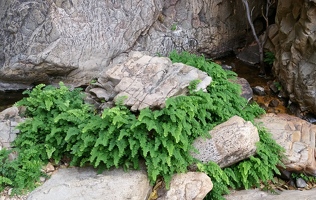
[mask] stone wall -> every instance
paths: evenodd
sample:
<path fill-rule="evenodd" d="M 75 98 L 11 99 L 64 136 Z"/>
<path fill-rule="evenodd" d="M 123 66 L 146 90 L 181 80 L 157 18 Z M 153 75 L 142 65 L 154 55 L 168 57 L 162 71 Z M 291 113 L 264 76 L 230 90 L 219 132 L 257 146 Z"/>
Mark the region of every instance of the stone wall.
<path fill-rule="evenodd" d="M 276 22 L 278 29 L 277 39 L 274 39 L 274 44 L 276 52 L 276 60 L 274 64 L 273 71 L 280 81 L 285 92 L 292 102 L 296 102 L 299 104 L 302 111 L 310 111 L 316 114 L 316 0 L 283 0 L 278 2 L 278 5 L 276 18 Z"/>

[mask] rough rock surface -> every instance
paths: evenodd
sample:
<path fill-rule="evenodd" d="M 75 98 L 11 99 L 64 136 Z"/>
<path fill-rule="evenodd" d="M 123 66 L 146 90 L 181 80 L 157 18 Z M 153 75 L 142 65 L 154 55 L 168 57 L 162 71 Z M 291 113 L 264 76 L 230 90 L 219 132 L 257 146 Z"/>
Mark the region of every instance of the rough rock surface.
<path fill-rule="evenodd" d="M 253 97 L 253 91 L 249 83 L 246 79 L 238 77 L 237 76 L 237 80 L 235 80 L 232 82 L 239 84 L 241 87 L 242 92 L 241 95 L 243 97 L 248 101 L 250 101 Z"/>
<path fill-rule="evenodd" d="M 304 172 L 312 175 L 316 175 L 315 147 L 315 142 L 316 126 L 297 117 L 292 116 L 285 114 L 278 114 L 278 115 L 270 113 L 270 114 L 263 115 L 260 119 L 256 119 L 257 122 L 262 122 L 264 126 L 271 132 L 273 137 L 277 142 L 280 145 L 285 148 L 285 153 L 286 159 L 282 161 L 286 167 L 288 171 Z"/>
<path fill-rule="evenodd" d="M 179 51 L 185 50 L 191 52 L 196 52 L 213 57 L 222 56 L 244 45 L 247 39 L 247 35 L 251 35 L 251 31 L 248 31 L 249 27 L 245 13 L 245 9 L 241 1 L 218 0 L 214 1 L 204 0 L 185 1 L 177 0 L 164 1 L 162 12 L 159 14 L 158 19 L 149 30 L 147 34 L 140 37 L 133 49 L 140 50 L 144 49 L 153 53 L 160 53 L 164 55 L 168 54 L 171 50 L 175 49 Z M 254 22 L 257 16 L 261 15 L 261 8 L 265 1 L 249 1 L 250 7 L 254 8 L 252 14 Z"/>
<path fill-rule="evenodd" d="M 299 200 L 297 199 L 304 200 L 315 200 L 316 193 L 316 189 L 306 190 L 301 191 L 299 190 L 287 190 L 283 191 L 278 195 L 276 195 L 255 189 L 255 190 L 232 191 L 230 195 L 226 195 L 225 198 L 227 200 Z"/>
<path fill-rule="evenodd" d="M 276 23 L 278 27 L 278 33 L 276 36 L 272 36 L 272 42 L 275 48 L 276 59 L 273 68 L 274 73 L 278 78 L 287 94 L 292 102 L 296 102 L 299 104 L 302 111 L 310 111 L 316 114 L 316 44 L 316 4 L 314 0 L 289 0 L 285 1 L 278 1 L 276 19 Z"/>
<path fill-rule="evenodd" d="M 216 56 L 232 50 L 244 44 L 248 26 L 244 13 L 244 8 L 241 1 L 218 0 L 214 1 L 205 0 L 185 1 L 176 0 L 168 1 L 159 0 L 115 1 L 96 0 L 92 1 L 76 0 L 54 0 L 50 1 L 34 0 L 1 0 L 0 8 L 0 90 L 19 89 L 24 89 L 41 82 L 51 84 L 61 81 L 77 86 L 88 83 L 92 78 L 97 77 L 99 72 L 108 67 L 111 60 L 124 52 L 128 52 L 132 49 L 137 50 L 146 50 L 154 54 L 158 53 L 165 55 L 169 53 L 174 49 L 202 53 Z M 254 7 L 253 18 L 261 14 L 262 1 L 251 1 L 251 7 Z"/>
<path fill-rule="evenodd" d="M 205 163 L 212 161 L 216 162 L 220 167 L 226 167 L 238 162 L 250 156 L 255 154 L 256 148 L 256 144 L 259 140 L 258 130 L 251 122 L 247 122 L 240 117 L 234 116 L 227 121 L 215 127 L 210 131 L 211 139 L 199 138 L 194 141 L 193 145 L 200 153 L 191 153 L 195 158 Z"/>
<path fill-rule="evenodd" d="M 173 176 L 170 185 L 170 189 L 162 196 L 157 199 L 158 200 L 193 200 L 191 199 L 198 200 L 203 200 L 207 193 L 211 191 L 213 187 L 213 185 L 210 178 L 205 174 L 200 172 L 187 172 L 189 173 L 181 174 L 177 174 Z"/>
<path fill-rule="evenodd" d="M 83 200 L 98 199 L 96 200 L 107 199 L 121 199 L 142 200 L 146 200 L 151 188 L 146 172 L 143 170 L 136 171 L 132 170 L 125 172 L 121 169 L 116 169 L 105 172 L 101 174 L 97 174 L 96 170 L 89 168 L 69 168 L 67 169 L 60 169 L 47 181 L 41 186 L 29 194 L 27 200 L 54 200 L 58 199 L 69 200 L 73 200 L 77 199 Z"/>
<path fill-rule="evenodd" d="M 0 112 L 0 149 L 5 148 L 9 148 L 11 147 L 10 143 L 13 142 L 17 135 L 19 131 L 14 128 L 20 123 L 24 120 L 19 116 L 19 109 L 16 107 L 10 107 Z"/>
<path fill-rule="evenodd" d="M 119 63 L 115 64 L 109 69 L 103 72 L 95 85 L 97 87 L 87 90 L 93 93 L 99 98 L 108 101 L 113 99 L 117 99 L 121 97 L 126 97 L 124 104 L 132 108 L 130 110 L 140 110 L 146 107 L 157 108 L 163 107 L 167 98 L 178 95 L 187 94 L 189 83 L 194 80 L 202 80 L 197 86 L 197 89 L 205 90 L 212 80 L 207 74 L 193 67 L 179 63 L 172 64 L 171 59 L 164 57 L 152 57 L 142 52 L 136 52 L 132 51 L 127 58 L 119 61 Z"/>
<path fill-rule="evenodd" d="M 162 8 L 162 0 L 138 1 L 106 1 L 102 0 L 88 1 L 81 0 L 49 1 L 34 0 L 30 1 L 8 0 L 2 0 L 0 5 L 0 89 L 7 89 L 7 87 L 13 87 L 12 83 L 19 83 L 27 85 L 43 82 L 47 83 L 62 80 L 78 85 L 89 82 L 93 76 L 94 77 L 104 68 L 108 65 L 111 59 L 131 48 L 140 35 L 145 34 L 156 19 Z M 17 87 L 23 87 L 20 85 L 14 85 Z"/>

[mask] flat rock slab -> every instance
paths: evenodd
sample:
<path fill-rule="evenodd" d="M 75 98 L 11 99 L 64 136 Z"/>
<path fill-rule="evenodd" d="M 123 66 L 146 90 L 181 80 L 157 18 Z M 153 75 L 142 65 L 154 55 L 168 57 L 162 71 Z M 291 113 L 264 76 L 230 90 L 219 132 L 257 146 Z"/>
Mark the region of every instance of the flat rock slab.
<path fill-rule="evenodd" d="M 191 81 L 196 80 L 202 81 L 197 85 L 197 89 L 205 90 L 212 80 L 207 74 L 193 67 L 180 63 L 172 63 L 170 59 L 166 57 L 153 57 L 148 55 L 144 52 L 131 52 L 128 56 L 112 66 L 102 74 L 95 85 L 103 90 L 93 88 L 89 90 L 93 93 L 106 101 L 112 99 L 116 100 L 124 96 L 124 104 L 129 107 L 134 111 L 148 107 L 153 108 L 160 108 L 164 107 L 166 99 L 173 96 L 184 95 L 188 92 L 188 87 Z"/>
<path fill-rule="evenodd" d="M 225 198 L 227 200 L 315 200 L 316 198 L 316 189 L 306 190 L 301 191 L 299 190 L 288 190 L 280 192 L 280 194 L 276 195 L 258 190 L 259 189 L 255 189 L 255 190 L 232 191 L 230 195 L 226 195 Z"/>
<path fill-rule="evenodd" d="M 28 200 L 93 200 L 99 200 L 110 199 L 114 200 L 119 199 L 142 200 L 146 199 L 151 189 L 149 182 L 147 178 L 147 173 L 143 170 L 136 171 L 132 170 L 125 172 L 121 169 L 116 169 L 105 172 L 101 174 L 97 174 L 96 170 L 89 168 L 69 168 L 65 169 L 60 169 L 47 181 L 41 186 L 28 195 Z"/>
<path fill-rule="evenodd" d="M 277 114 L 268 113 L 270 114 L 263 115 L 260 119 L 256 119 L 256 122 L 262 122 L 263 126 L 267 128 L 271 132 L 273 137 L 279 145 L 281 145 L 285 150 L 285 154 L 286 158 L 282 161 L 285 165 L 287 170 L 291 171 L 304 172 L 314 175 L 316 175 L 315 145 L 316 126 L 308 122 L 297 117 L 292 116 L 285 114 Z"/>
<path fill-rule="evenodd" d="M 227 121 L 217 126 L 212 130 L 210 131 L 211 139 L 199 138 L 194 141 L 193 145 L 200 153 L 192 153 L 193 157 L 205 163 L 212 161 L 217 163 L 220 167 L 226 167 L 238 162 L 255 154 L 256 150 L 256 144 L 259 140 L 258 130 L 251 122 L 247 122 L 240 117 L 234 116 Z"/>

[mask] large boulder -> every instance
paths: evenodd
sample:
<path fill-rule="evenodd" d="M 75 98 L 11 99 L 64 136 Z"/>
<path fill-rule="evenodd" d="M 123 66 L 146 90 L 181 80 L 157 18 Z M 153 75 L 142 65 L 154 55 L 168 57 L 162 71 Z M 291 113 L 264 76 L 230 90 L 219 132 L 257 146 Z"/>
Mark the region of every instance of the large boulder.
<path fill-rule="evenodd" d="M 58 170 L 52 177 L 41 186 L 29 194 L 27 200 L 52 200 L 61 199 L 66 200 L 77 199 L 83 200 L 94 199 L 98 200 L 107 199 L 121 199 L 142 200 L 146 200 L 151 190 L 151 187 L 148 180 L 146 171 L 142 170 L 137 171 L 131 170 L 125 173 L 123 169 L 116 169 L 105 172 L 101 174 L 97 174 L 96 170 L 89 168 L 68 168 Z"/>
<path fill-rule="evenodd" d="M 285 1 L 278 1 L 276 19 L 276 23 L 278 27 L 278 31 L 277 35 L 271 33 L 271 42 L 275 47 L 276 60 L 274 61 L 273 72 L 278 78 L 284 90 L 291 101 L 299 104 L 301 111 L 310 111 L 316 114 L 316 52 L 316 5 L 315 1 L 307 0 L 289 0 Z M 274 27 L 272 32 L 275 32 Z"/>
<path fill-rule="evenodd" d="M 224 54 L 244 44 L 248 26 L 245 16 L 244 8 L 241 1 L 218 0 L 214 1 L 205 0 L 185 1 L 176 0 L 168 1 L 161 0 L 113 1 L 96 0 L 92 1 L 76 0 L 55 0 L 51 1 L 31 0 L 1 0 L 0 8 L 0 90 L 24 89 L 39 83 L 52 84 L 61 81 L 75 86 L 87 84 L 92 78 L 97 77 L 100 71 L 107 68 L 112 59 L 123 53 L 132 50 L 146 50 L 153 54 L 160 54 L 165 55 L 175 49 L 216 56 Z M 261 6 L 264 1 L 251 1 L 251 7 L 254 7 L 253 18 L 261 14 Z"/>
<path fill-rule="evenodd" d="M 288 171 L 291 171 L 307 173 L 316 176 L 315 144 L 316 126 L 297 117 L 285 114 L 278 114 L 278 115 L 270 113 L 262 116 L 262 117 L 256 120 L 256 122 L 259 122 L 271 132 L 273 137 L 279 145 L 281 145 L 285 150 L 285 156 L 286 158 L 282 161 Z"/>
<path fill-rule="evenodd" d="M 255 154 L 256 150 L 256 144 L 259 140 L 258 129 L 250 122 L 245 120 L 238 116 L 234 116 L 227 121 L 215 127 L 210 131 L 211 139 L 206 139 L 201 137 L 196 139 L 192 145 L 198 150 L 198 153 L 192 153 L 193 157 L 205 163 L 212 161 L 217 163 L 221 167 L 226 167 L 245 159 Z"/>
<path fill-rule="evenodd" d="M 130 107 L 133 111 L 142 109 L 146 107 L 155 108 L 160 108 L 164 107 L 166 99 L 173 96 L 184 95 L 188 92 L 188 87 L 191 81 L 196 80 L 202 81 L 197 86 L 197 90 L 201 89 L 206 91 L 206 87 L 210 84 L 212 79 L 206 73 L 201 71 L 196 68 L 180 63 L 172 63 L 170 59 L 165 57 L 152 57 L 143 52 L 137 52 L 131 51 L 127 57 L 119 59 L 114 65 L 100 74 L 100 77 L 97 82 L 87 89 L 87 91 L 93 94 L 98 98 L 104 101 L 118 100 L 120 98 L 124 98 L 124 104 Z"/>
<path fill-rule="evenodd" d="M 17 87 L 23 87 L 23 85 L 15 85 L 10 83 L 20 83 L 26 86 L 42 82 L 47 83 L 59 82 L 61 80 L 75 85 L 79 85 L 87 83 L 103 69 L 107 67 L 111 59 L 128 50 L 132 47 L 140 35 L 145 34 L 157 18 L 162 8 L 162 0 L 140 1 L 106 1 L 102 0 L 88 1 L 80 0 L 48 1 L 34 0 L 30 1 L 8 0 L 2 0 L 0 6 L 0 90 L 9 89 L 14 86 Z"/>

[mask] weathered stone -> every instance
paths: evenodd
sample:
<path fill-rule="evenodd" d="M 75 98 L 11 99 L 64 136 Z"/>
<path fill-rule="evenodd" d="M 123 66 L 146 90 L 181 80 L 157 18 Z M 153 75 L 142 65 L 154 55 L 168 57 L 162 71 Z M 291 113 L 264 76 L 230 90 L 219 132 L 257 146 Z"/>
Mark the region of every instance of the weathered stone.
<path fill-rule="evenodd" d="M 102 73 L 97 85 L 102 88 L 102 96 L 113 96 L 113 89 L 116 95 L 113 99 L 117 100 L 122 97 L 126 97 L 124 104 L 131 107 L 131 110 L 140 110 L 146 107 L 157 108 L 163 107 L 167 98 L 174 96 L 186 94 L 188 90 L 189 83 L 194 80 L 202 80 L 197 86 L 197 90 L 201 89 L 206 91 L 206 87 L 210 84 L 212 79 L 204 72 L 190 66 L 179 63 L 172 64 L 171 59 L 164 57 L 152 57 L 142 52 L 131 52 L 127 58 L 119 61 L 118 64 L 114 64 L 110 69 Z M 97 88 L 93 88 L 91 92 L 96 93 Z M 105 87 L 111 84 L 111 88 Z"/>
<path fill-rule="evenodd" d="M 282 87 L 292 102 L 298 103 L 302 111 L 309 111 L 316 114 L 316 52 L 316 48 L 315 44 L 316 40 L 316 4 L 308 0 L 289 0 L 287 1 L 278 1 L 276 20 L 276 24 L 279 28 L 278 33 L 278 39 L 274 41 L 276 59 L 274 63 L 273 70 L 274 73 L 282 85 Z"/>
<path fill-rule="evenodd" d="M 226 200 L 296 200 L 300 199 L 303 200 L 314 200 L 315 198 L 316 193 L 316 189 L 306 190 L 301 191 L 299 190 L 285 190 L 281 192 L 279 193 L 281 194 L 272 194 L 268 192 L 261 191 L 257 189 L 253 190 L 250 190 L 232 191 L 231 194 L 227 195 L 224 196 Z"/>
<path fill-rule="evenodd" d="M 271 132 L 273 137 L 279 145 L 281 145 L 285 150 L 285 154 L 286 158 L 282 161 L 285 165 L 287 170 L 291 171 L 302 172 L 307 173 L 312 175 L 316 175 L 315 147 L 315 143 L 316 125 L 311 124 L 297 117 L 292 116 L 285 114 L 265 114 L 260 119 L 256 119 L 257 122 L 262 122 L 265 127 Z"/>
<path fill-rule="evenodd" d="M 251 122 L 247 122 L 240 117 L 234 116 L 227 121 L 217 126 L 210 131 L 211 139 L 199 138 L 194 141 L 193 145 L 200 153 L 192 153 L 193 157 L 205 163 L 212 161 L 216 162 L 220 167 L 226 167 L 238 162 L 250 156 L 255 154 L 256 150 L 256 144 L 259 140 L 258 130 Z"/>
<path fill-rule="evenodd" d="M 48 180 L 41 186 L 29 194 L 27 200 L 51 200 L 62 199 L 66 200 L 75 199 L 95 199 L 99 200 L 104 199 L 121 199 L 142 200 L 146 200 L 151 188 L 147 176 L 146 171 L 142 170 L 137 171 L 131 170 L 125 173 L 123 169 L 117 169 L 106 171 L 101 174 L 97 174 L 96 170 L 89 168 L 69 168 L 65 169 L 60 169 Z"/>
<path fill-rule="evenodd" d="M 149 30 L 147 34 L 141 36 L 135 45 L 134 50 L 146 50 L 152 53 L 159 53 L 163 55 L 169 54 L 170 50 L 187 51 L 195 53 L 198 52 L 213 57 L 217 57 L 225 55 L 230 51 L 235 50 L 240 47 L 245 45 L 247 38 L 252 37 L 251 31 L 248 31 L 249 27 L 245 13 L 245 9 L 241 1 L 227 1 L 223 0 L 211 1 L 207 0 L 191 1 L 186 1 L 174 0 L 172 1 L 164 1 L 163 8 L 157 20 Z M 254 8 L 252 13 L 253 21 L 257 16 L 261 16 L 261 8 L 265 2 L 261 1 L 249 1 L 250 7 Z"/>
<path fill-rule="evenodd" d="M 103 69 L 107 67 L 112 58 L 132 48 L 140 35 L 144 35 L 157 19 L 158 15 L 162 8 L 162 0 L 142 1 L 105 1 L 101 0 L 89 1 L 80 0 L 64 1 L 48 1 L 34 0 L 30 1 L 4 0 L 0 3 L 0 89 L 7 89 L 8 83 L 10 87 L 24 87 L 41 82 L 48 83 L 53 83 L 61 80 L 76 85 L 86 84 L 93 78 Z M 20 83 L 15 85 L 10 83 Z"/>
<path fill-rule="evenodd" d="M 19 132 L 15 127 L 19 124 L 18 123 L 22 122 L 23 120 L 19 115 L 19 110 L 17 107 L 13 106 L 13 107 L 8 108 L 0 112 L 0 149 L 4 147 L 5 148 L 9 149 L 11 146 L 11 142 L 13 142 Z M 12 159 L 13 157 L 13 153 L 11 157 Z"/>
<path fill-rule="evenodd" d="M 240 1 L 225 1 L 221 0 L 213 1 L 206 0 L 192 1 L 181 1 L 177 0 L 169 1 L 158 0 L 118 1 L 111 1 L 97 0 L 93 1 L 75 0 L 70 1 L 12 0 L 1 0 L 0 8 L 0 90 L 11 89 L 25 89 L 41 82 L 51 84 L 61 81 L 75 86 L 88 84 L 92 78 L 98 77 L 99 72 L 108 67 L 111 61 L 124 52 L 128 52 L 132 49 L 149 51 L 152 55 L 156 54 L 167 55 L 173 50 L 186 50 L 191 52 L 214 56 L 220 56 L 245 44 L 246 40 L 245 34 L 252 35 L 245 29 L 249 28 L 245 18 L 244 7 Z M 260 1 L 251 1 L 250 6 L 254 8 L 252 13 L 253 19 L 261 15 L 261 8 L 264 2 Z"/>
<path fill-rule="evenodd" d="M 272 99 L 269 103 L 269 107 L 277 107 L 279 105 L 279 101 L 276 99 Z"/>
<path fill-rule="evenodd" d="M 206 195 L 212 190 L 213 186 L 211 180 L 206 174 L 198 172 L 187 172 L 189 173 L 181 174 L 177 174 L 173 176 L 171 181 L 170 184 L 170 189 L 162 196 L 157 199 L 158 200 L 193 200 L 191 199 L 198 200 L 203 200 Z"/>

